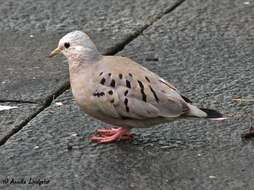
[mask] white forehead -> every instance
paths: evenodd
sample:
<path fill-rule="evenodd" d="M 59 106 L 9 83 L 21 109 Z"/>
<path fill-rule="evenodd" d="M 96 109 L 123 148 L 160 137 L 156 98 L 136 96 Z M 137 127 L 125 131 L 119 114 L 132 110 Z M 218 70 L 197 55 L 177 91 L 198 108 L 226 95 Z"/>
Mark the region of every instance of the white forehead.
<path fill-rule="evenodd" d="M 84 32 L 80 31 L 75 31 L 71 32 L 62 37 L 60 41 L 66 41 L 64 42 L 68 41 L 70 41 L 83 40 L 81 39 L 85 38 L 86 34 Z"/>
<path fill-rule="evenodd" d="M 61 46 L 65 43 L 67 42 L 70 43 L 71 46 L 76 45 L 80 45 L 86 47 L 94 47 L 94 46 L 93 42 L 92 42 L 87 34 L 81 31 L 74 31 L 72 32 L 71 32 L 62 37 L 59 42 L 59 46 Z"/>

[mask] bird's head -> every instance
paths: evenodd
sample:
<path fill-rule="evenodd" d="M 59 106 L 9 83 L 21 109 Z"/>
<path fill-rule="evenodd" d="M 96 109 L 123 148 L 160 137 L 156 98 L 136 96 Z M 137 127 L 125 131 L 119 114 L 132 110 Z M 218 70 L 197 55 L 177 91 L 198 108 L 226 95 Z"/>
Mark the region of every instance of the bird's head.
<path fill-rule="evenodd" d="M 89 37 L 88 35 L 81 31 L 74 31 L 67 34 L 61 38 L 58 44 L 58 47 L 50 53 L 49 57 L 52 57 L 60 53 L 63 53 L 67 58 L 71 60 L 74 59 L 78 59 L 92 57 L 98 54 L 97 48 L 96 47 Z"/>

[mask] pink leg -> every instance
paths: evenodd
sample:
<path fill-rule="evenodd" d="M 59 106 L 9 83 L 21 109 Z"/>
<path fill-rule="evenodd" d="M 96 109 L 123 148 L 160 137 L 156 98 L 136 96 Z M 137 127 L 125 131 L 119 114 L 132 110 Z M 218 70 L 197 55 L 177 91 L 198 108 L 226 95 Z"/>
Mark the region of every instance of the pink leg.
<path fill-rule="evenodd" d="M 98 129 L 97 132 L 98 134 L 92 136 L 91 139 L 93 142 L 102 143 L 109 143 L 118 141 L 123 140 L 128 140 L 132 139 L 132 134 L 129 133 L 129 129 L 119 127 L 121 128 L 116 128 L 102 129 Z"/>
<path fill-rule="evenodd" d="M 110 135 L 111 134 L 112 135 L 118 132 L 119 130 L 119 128 L 99 128 L 101 129 L 97 129 L 96 132 L 97 133 L 101 135 L 101 136 L 106 135 Z"/>

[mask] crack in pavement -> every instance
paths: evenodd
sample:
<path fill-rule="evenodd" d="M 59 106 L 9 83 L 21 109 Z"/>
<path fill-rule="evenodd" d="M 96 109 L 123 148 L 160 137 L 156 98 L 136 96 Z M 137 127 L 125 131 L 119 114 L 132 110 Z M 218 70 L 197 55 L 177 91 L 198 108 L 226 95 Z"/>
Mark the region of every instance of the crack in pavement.
<path fill-rule="evenodd" d="M 16 126 L 10 131 L 1 139 L 0 140 L 0 146 L 6 143 L 9 138 L 13 135 L 17 133 L 25 126 L 34 118 L 41 112 L 51 105 L 52 101 L 62 94 L 67 90 L 70 88 L 70 84 L 69 80 L 66 80 L 64 84 L 52 94 L 48 96 L 44 102 L 42 103 L 42 107 L 38 110 L 25 119 L 25 120 L 18 125 Z M 178 0 L 175 4 L 167 9 L 157 16 L 147 24 L 143 26 L 143 27 L 132 34 L 128 36 L 123 40 L 110 49 L 104 54 L 107 55 L 114 55 L 123 50 L 126 46 L 127 45 L 134 40 L 140 35 L 148 28 L 154 24 L 158 21 L 164 16 L 172 12 L 184 2 L 187 0 Z M 22 103 L 27 103 L 36 104 L 36 103 L 40 104 L 40 102 L 27 101 L 21 100 L 0 100 L 0 102 L 5 102 L 5 103 L 9 102 Z"/>
<path fill-rule="evenodd" d="M 186 0 L 179 0 L 172 6 L 157 16 L 147 24 L 143 26 L 143 27 L 132 34 L 128 36 L 121 42 L 120 42 L 114 47 L 108 50 L 109 51 L 105 54 L 108 55 L 113 55 L 119 52 L 125 48 L 126 46 L 127 45 L 134 40 L 140 35 L 142 34 L 144 30 L 151 26 L 161 19 L 161 18 L 175 10 L 178 7 Z"/>
<path fill-rule="evenodd" d="M 19 124 L 17 125 L 8 132 L 4 137 L 0 139 L 0 146 L 6 143 L 8 139 L 19 131 L 25 126 L 34 118 L 40 113 L 48 107 L 50 106 L 53 100 L 64 92 L 68 89 L 69 89 L 69 81 L 66 81 L 64 85 L 53 93 L 53 95 L 48 96 L 45 101 L 41 104 L 41 106 L 37 111 L 33 113 L 24 120 Z M 23 101 L 17 101 L 13 100 L 11 102 L 21 102 Z M 35 104 L 37 103 L 35 102 L 34 102 Z M 24 101 L 22 102 L 24 103 Z M 38 105 L 40 105 L 39 103 Z"/>
<path fill-rule="evenodd" d="M 5 99 L 0 99 L 0 103 L 22 103 L 26 104 L 24 103 L 29 104 L 36 104 L 38 103 L 34 101 L 20 100 Z"/>

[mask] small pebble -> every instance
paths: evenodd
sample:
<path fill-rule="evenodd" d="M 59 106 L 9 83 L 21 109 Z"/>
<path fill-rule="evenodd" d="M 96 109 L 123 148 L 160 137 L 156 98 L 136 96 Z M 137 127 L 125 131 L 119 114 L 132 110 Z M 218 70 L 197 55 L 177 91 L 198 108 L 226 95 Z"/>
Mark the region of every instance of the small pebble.
<path fill-rule="evenodd" d="M 210 179 L 215 179 L 217 177 L 215 176 L 209 176 Z"/>
<path fill-rule="evenodd" d="M 61 102 L 56 102 L 55 104 L 58 106 L 62 106 L 64 104 Z"/>
<path fill-rule="evenodd" d="M 33 38 L 35 36 L 31 34 L 30 37 L 31 38 Z"/>
<path fill-rule="evenodd" d="M 247 1 L 243 3 L 246 5 L 249 5 L 251 3 Z"/>
<path fill-rule="evenodd" d="M 40 146 L 35 146 L 34 149 L 38 149 L 39 147 Z"/>
<path fill-rule="evenodd" d="M 0 111 L 5 110 L 15 109 L 19 107 L 16 106 L 6 106 L 2 105 L 4 106 L 0 105 Z"/>
<path fill-rule="evenodd" d="M 68 151 L 72 150 L 73 146 L 69 144 L 67 144 L 67 149 Z"/>

